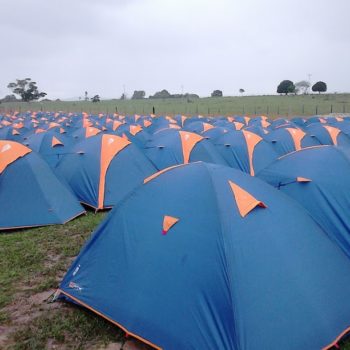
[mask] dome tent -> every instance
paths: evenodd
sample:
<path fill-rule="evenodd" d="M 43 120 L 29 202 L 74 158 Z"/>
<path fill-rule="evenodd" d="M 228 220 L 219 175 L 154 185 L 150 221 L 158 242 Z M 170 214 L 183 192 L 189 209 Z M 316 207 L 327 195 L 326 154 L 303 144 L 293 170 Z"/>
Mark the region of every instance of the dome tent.
<path fill-rule="evenodd" d="M 230 349 L 234 350 L 279 349 L 289 350 L 304 349 L 320 349 L 334 340 L 350 323 L 350 306 L 343 302 L 350 293 L 350 261 L 300 206 L 290 199 L 263 182 L 239 171 L 218 165 L 197 162 L 167 169 L 152 176 L 113 210 L 95 232 L 65 276 L 58 292 L 69 299 L 94 311 L 120 326 L 126 331 L 157 348 L 172 349 Z"/>
<path fill-rule="evenodd" d="M 28 227 L 41 226 L 65 223 L 85 212 L 73 194 L 56 177 L 47 163 L 37 154 L 21 144 L 11 141 L 0 141 L 0 230 Z"/>
<path fill-rule="evenodd" d="M 349 215 L 350 201 L 350 151 L 346 148 L 331 146 L 315 146 L 285 155 L 274 162 L 257 174 L 257 176 L 288 195 L 303 205 L 331 238 L 336 241 L 350 258 L 350 219 Z"/>
<path fill-rule="evenodd" d="M 279 157 L 271 145 L 258 135 L 246 130 L 240 131 L 231 131 L 224 134 L 216 140 L 215 145 L 216 148 L 230 166 L 248 173 L 253 176 L 258 171 L 262 169 Z"/>
<path fill-rule="evenodd" d="M 153 136 L 152 140 L 147 143 L 144 150 L 145 154 L 159 170 L 164 169 L 170 166 L 181 164 L 186 164 L 190 162 L 201 161 L 225 165 L 228 165 L 211 142 L 197 134 L 185 131 L 176 131 L 169 129 L 161 131 Z"/>
<path fill-rule="evenodd" d="M 58 134 L 56 131 L 49 131 L 31 135 L 23 143 L 34 151 L 40 154 L 47 163 L 53 168 L 55 168 L 60 159 L 66 154 L 70 152 L 72 147 L 74 143 L 73 139 L 63 134 Z"/>
<path fill-rule="evenodd" d="M 157 170 L 141 151 L 129 141 L 116 135 L 102 134 L 88 138 L 73 147 L 71 153 L 63 156 L 56 168 L 56 172 L 71 188 L 81 202 L 96 209 L 96 210 L 109 208 L 115 205 L 130 191 L 142 183 L 143 179 L 157 171 Z"/>
<path fill-rule="evenodd" d="M 274 129 L 268 133 L 261 136 L 267 141 L 271 143 L 277 153 L 281 156 L 289 153 L 295 151 L 299 150 L 303 148 L 318 145 L 321 143 L 314 137 L 305 132 L 300 129 L 296 128 L 287 128 Z"/>

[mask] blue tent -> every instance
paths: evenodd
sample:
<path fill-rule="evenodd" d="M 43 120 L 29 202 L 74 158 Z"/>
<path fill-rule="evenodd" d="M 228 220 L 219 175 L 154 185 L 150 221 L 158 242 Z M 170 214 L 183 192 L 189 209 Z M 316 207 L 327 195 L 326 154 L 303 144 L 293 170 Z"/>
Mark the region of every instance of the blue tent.
<path fill-rule="evenodd" d="M 109 208 L 115 205 L 129 192 L 142 183 L 143 179 L 157 171 L 157 170 L 142 152 L 134 145 L 123 138 L 114 135 L 104 134 L 98 134 L 98 135 L 90 137 L 74 146 L 71 153 L 63 156 L 56 168 L 57 174 L 68 183 L 80 201 L 85 204 L 97 209 Z"/>
<path fill-rule="evenodd" d="M 45 161 L 37 154 L 21 144 L 11 141 L 0 141 L 0 230 L 58 224 L 62 224 L 69 221 L 85 212 L 73 194 L 59 181 Z"/>
<path fill-rule="evenodd" d="M 146 155 L 159 170 L 175 165 L 181 164 L 185 164 L 196 161 L 204 161 L 219 164 L 228 165 L 211 142 L 201 136 L 194 133 L 183 131 L 174 131 L 172 128 L 154 133 L 152 140 L 147 143 L 145 147 L 144 152 Z"/>
<path fill-rule="evenodd" d="M 271 145 L 259 136 L 246 130 L 240 131 L 232 131 L 225 133 L 215 141 L 216 148 L 230 166 L 234 168 L 239 169 L 253 176 L 256 172 L 262 169 L 279 157 Z"/>
<path fill-rule="evenodd" d="M 350 292 L 350 261 L 301 207 L 294 201 L 260 180 L 228 167 L 198 162 L 169 169 L 154 175 L 116 207 L 94 233 L 66 274 L 58 291 L 69 299 L 94 311 L 121 327 L 127 332 L 158 348 L 167 349 L 221 349 L 244 350 L 268 349 L 298 350 L 302 349 L 315 350 L 326 346 L 350 325 L 350 305 L 345 302 Z"/>
<path fill-rule="evenodd" d="M 329 145 L 350 146 L 350 137 L 339 129 L 333 125 L 329 125 L 316 123 L 312 123 L 305 129 L 309 134 L 313 136 L 323 145 Z"/>
<path fill-rule="evenodd" d="M 303 148 L 318 145 L 321 143 L 314 137 L 300 129 L 296 128 L 279 128 L 281 129 L 276 129 L 266 134 L 261 135 L 265 140 L 271 143 L 275 150 L 279 155 L 283 155 Z"/>
<path fill-rule="evenodd" d="M 60 134 L 52 130 L 48 131 L 31 135 L 22 143 L 41 155 L 46 162 L 53 168 L 54 168 L 62 157 L 66 154 L 70 153 L 72 148 L 73 148 L 74 142 L 72 138 L 67 136 L 64 134 Z"/>
<path fill-rule="evenodd" d="M 296 200 L 308 210 L 313 217 L 323 228 L 328 235 L 339 244 L 350 258 L 350 218 L 349 214 L 350 202 L 350 150 L 332 146 L 318 146 L 291 153 L 279 159 L 256 175 Z"/>

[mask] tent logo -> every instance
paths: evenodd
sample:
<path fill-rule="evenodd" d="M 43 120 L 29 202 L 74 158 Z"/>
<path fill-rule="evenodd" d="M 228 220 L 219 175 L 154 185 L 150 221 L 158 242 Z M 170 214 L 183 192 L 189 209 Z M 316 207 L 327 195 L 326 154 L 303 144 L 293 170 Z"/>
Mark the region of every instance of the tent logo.
<path fill-rule="evenodd" d="M 76 290 L 81 291 L 82 289 L 79 285 L 71 281 L 68 286 L 68 287 Z"/>
<path fill-rule="evenodd" d="M 3 153 L 11 149 L 11 145 L 9 144 L 5 144 L 1 149 L 1 153 Z"/>
<path fill-rule="evenodd" d="M 72 274 L 74 276 L 77 274 L 80 268 L 80 263 L 74 270 Z"/>

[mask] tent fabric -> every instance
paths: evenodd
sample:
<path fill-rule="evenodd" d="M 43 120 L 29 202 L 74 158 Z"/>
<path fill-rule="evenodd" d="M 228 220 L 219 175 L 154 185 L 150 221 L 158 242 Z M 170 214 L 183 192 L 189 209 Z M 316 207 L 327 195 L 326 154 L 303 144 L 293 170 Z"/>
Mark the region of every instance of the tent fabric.
<path fill-rule="evenodd" d="M 307 148 L 297 152 L 291 153 L 277 160 L 258 173 L 257 176 L 280 190 L 294 199 L 307 209 L 312 216 L 322 227 L 329 236 L 339 244 L 339 245 L 350 258 L 350 218 L 348 209 L 350 206 L 350 149 L 331 146 L 319 146 L 317 147 Z"/>
<path fill-rule="evenodd" d="M 85 212 L 73 194 L 59 181 L 45 161 L 37 154 L 24 146 L 12 141 L 0 141 L 0 164 L 2 171 L 0 174 L 0 230 L 58 224 L 62 224 L 84 213 Z M 8 166 L 3 167 L 4 159 Z M 13 153 L 8 155 L 5 153 Z"/>
<path fill-rule="evenodd" d="M 175 167 L 156 176 L 134 191 L 119 204 L 99 226 L 72 265 L 59 286 L 61 295 L 100 314 L 121 327 L 129 334 L 133 335 L 157 348 L 168 349 L 230 349 L 234 350 L 279 349 L 290 350 L 303 349 L 316 350 L 327 346 L 350 325 L 350 306 L 345 301 L 350 292 L 350 260 L 313 220 L 305 210 L 294 201 L 260 180 L 228 167 L 199 162 Z M 232 192 L 231 183 L 266 205 L 254 207 L 242 218 L 237 205 L 237 200 Z M 179 219 L 166 233 L 162 234 L 165 216 Z"/>

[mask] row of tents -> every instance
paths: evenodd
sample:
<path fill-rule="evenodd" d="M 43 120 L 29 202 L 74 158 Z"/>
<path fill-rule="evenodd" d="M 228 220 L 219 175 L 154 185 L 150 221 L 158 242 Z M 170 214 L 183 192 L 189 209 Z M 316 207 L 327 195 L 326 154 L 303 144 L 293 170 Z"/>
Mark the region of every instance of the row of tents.
<path fill-rule="evenodd" d="M 350 285 L 350 117 L 338 116 L 270 120 L 266 117 L 249 118 L 245 116 L 217 117 L 91 115 L 56 113 L 27 113 L 0 116 L 0 229 L 4 229 L 64 223 L 85 212 L 86 206 L 97 210 L 114 208 L 95 231 L 65 276 L 58 290 L 60 296 L 90 309 L 119 326 L 128 333 L 158 349 L 331 349 L 346 334 L 350 326 L 350 308 L 346 302 Z"/>

